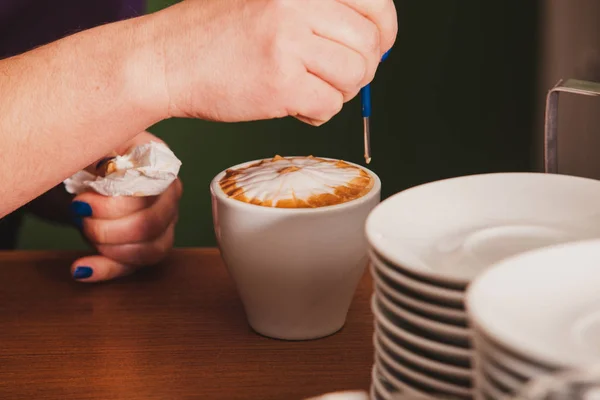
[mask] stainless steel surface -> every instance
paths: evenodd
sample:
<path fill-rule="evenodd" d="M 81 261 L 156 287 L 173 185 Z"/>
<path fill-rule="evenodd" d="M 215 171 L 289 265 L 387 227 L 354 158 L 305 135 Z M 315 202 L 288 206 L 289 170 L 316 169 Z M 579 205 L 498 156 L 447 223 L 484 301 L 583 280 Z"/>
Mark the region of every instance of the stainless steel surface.
<path fill-rule="evenodd" d="M 578 95 L 593 96 L 600 96 L 600 83 L 593 82 L 574 79 L 568 79 L 566 80 L 560 80 L 548 93 L 546 100 L 545 127 L 544 128 L 544 169 L 546 173 L 558 173 L 558 127 L 559 97 L 559 93 L 569 93 Z"/>
<path fill-rule="evenodd" d="M 538 45 L 538 62 L 535 68 L 537 79 L 535 93 L 536 112 L 532 134 L 535 145 L 532 149 L 532 168 L 537 171 L 544 171 L 544 148 L 541 144 L 544 140 L 545 109 L 548 92 L 560 78 L 574 78 L 594 82 L 600 82 L 600 25 L 598 21 L 600 14 L 600 0 L 579 0 L 575 1 L 553 0 L 544 0 L 537 3 L 539 12 L 536 18 L 539 30 Z M 565 174 L 596 179 L 600 179 L 600 159 L 597 155 L 600 144 L 600 98 L 567 95 L 560 98 L 559 147 L 558 156 L 560 160 L 558 168 L 561 174 Z"/>

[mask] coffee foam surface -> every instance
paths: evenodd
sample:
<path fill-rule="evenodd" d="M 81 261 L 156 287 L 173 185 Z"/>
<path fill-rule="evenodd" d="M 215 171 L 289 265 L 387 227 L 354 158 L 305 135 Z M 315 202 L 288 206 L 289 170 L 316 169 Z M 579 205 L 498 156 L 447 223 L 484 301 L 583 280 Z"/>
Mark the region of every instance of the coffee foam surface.
<path fill-rule="evenodd" d="M 342 161 L 324 159 L 310 156 L 306 157 L 283 157 L 277 156 L 272 159 L 264 160 L 248 166 L 226 171 L 225 177 L 220 181 L 220 185 L 225 194 L 231 198 L 248 203 L 269 207 L 288 208 L 312 208 L 338 204 L 359 198 L 369 192 L 373 186 L 374 180 L 371 175 L 361 168 Z"/>

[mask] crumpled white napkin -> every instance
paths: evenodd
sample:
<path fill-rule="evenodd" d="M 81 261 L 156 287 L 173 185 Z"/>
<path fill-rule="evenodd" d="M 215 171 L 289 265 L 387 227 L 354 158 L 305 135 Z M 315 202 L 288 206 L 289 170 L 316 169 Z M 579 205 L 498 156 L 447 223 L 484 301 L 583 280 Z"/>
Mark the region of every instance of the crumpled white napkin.
<path fill-rule="evenodd" d="M 165 144 L 152 141 L 132 148 L 126 155 L 117 156 L 110 161 L 114 170 L 105 176 L 96 175 L 84 170 L 78 172 L 63 182 L 67 191 L 72 194 L 77 194 L 88 191 L 93 191 L 106 196 L 153 196 L 158 195 L 165 191 L 173 181 L 177 178 L 181 164 L 181 162 Z"/>

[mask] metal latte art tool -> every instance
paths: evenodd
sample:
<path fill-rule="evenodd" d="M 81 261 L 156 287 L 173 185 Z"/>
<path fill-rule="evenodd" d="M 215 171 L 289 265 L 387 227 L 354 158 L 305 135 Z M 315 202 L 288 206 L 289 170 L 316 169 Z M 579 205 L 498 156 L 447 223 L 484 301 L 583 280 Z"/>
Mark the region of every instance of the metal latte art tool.
<path fill-rule="evenodd" d="M 363 126 L 364 152 L 364 156 L 366 164 L 370 163 L 372 159 L 371 153 L 370 138 L 370 126 L 371 104 L 371 88 L 369 83 L 360 90 L 362 108 Z M 381 62 L 385 61 L 388 57 L 391 50 L 390 48 L 381 58 Z"/>
<path fill-rule="evenodd" d="M 370 137 L 370 125 L 371 103 L 371 95 L 370 84 L 361 89 L 362 112 L 363 120 L 364 149 L 364 156 L 366 164 L 370 164 L 371 160 Z"/>

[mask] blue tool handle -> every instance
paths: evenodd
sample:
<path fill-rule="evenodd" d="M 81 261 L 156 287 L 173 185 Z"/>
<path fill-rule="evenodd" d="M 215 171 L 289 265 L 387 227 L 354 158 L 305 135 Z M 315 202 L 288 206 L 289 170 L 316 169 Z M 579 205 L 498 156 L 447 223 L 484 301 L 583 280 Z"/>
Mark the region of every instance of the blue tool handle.
<path fill-rule="evenodd" d="M 362 107 L 362 114 L 363 118 L 367 118 L 371 116 L 371 90 L 370 83 L 364 87 L 360 91 Z M 385 61 L 388 57 L 391 51 L 391 48 L 381 57 L 381 62 Z"/>
<path fill-rule="evenodd" d="M 365 119 L 366 118 L 371 116 L 371 88 L 370 84 L 369 84 L 362 88 L 360 92 L 361 96 L 362 111 L 362 115 Z"/>
<path fill-rule="evenodd" d="M 388 58 L 391 51 L 391 49 L 389 49 L 386 53 L 385 52 L 381 58 L 380 62 L 382 62 L 386 60 Z"/>

